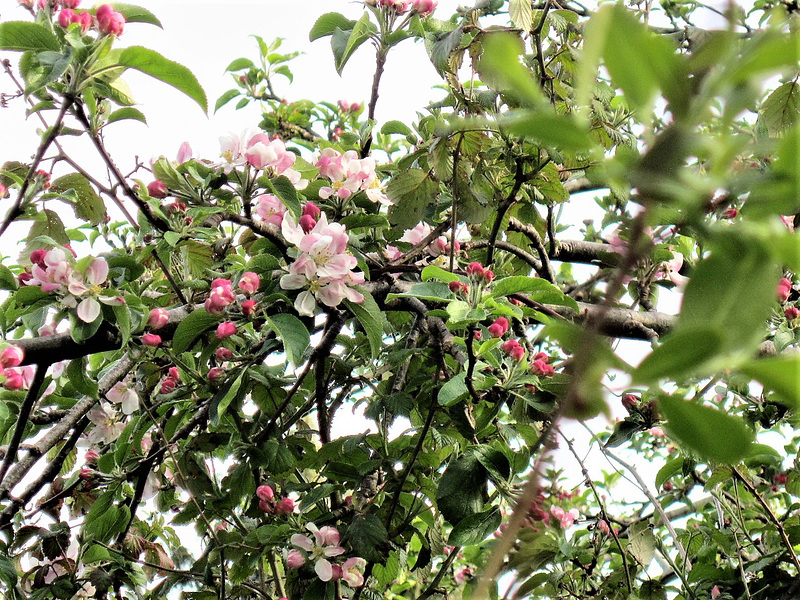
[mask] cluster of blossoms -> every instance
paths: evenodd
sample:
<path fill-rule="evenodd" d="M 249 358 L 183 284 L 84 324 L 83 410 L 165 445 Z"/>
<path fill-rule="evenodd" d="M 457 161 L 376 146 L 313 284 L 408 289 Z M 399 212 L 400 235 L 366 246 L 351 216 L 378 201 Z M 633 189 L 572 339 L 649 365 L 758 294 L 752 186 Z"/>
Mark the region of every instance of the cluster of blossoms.
<path fill-rule="evenodd" d="M 63 296 L 62 303 L 69 308 L 77 307 L 76 312 L 79 319 L 86 323 L 92 323 L 100 316 L 101 308 L 100 303 L 111 305 L 124 305 L 124 300 L 121 296 L 103 294 L 102 286 L 107 280 L 109 269 L 108 263 L 102 258 L 89 257 L 79 262 L 77 268 L 60 247 L 49 250 L 39 249 L 31 253 L 30 260 L 32 264 L 31 271 L 20 276 L 20 283 L 32 286 L 38 286 L 46 293 L 54 292 Z"/>
<path fill-rule="evenodd" d="M 320 188 L 319 192 L 320 198 L 327 199 L 334 195 L 341 199 L 347 199 L 353 194 L 364 190 L 369 200 L 386 205 L 391 203 L 383 192 L 380 181 L 377 177 L 375 160 L 371 157 L 359 159 L 357 151 L 349 150 L 343 154 L 332 148 L 327 148 L 321 151 L 320 156 L 315 165 L 320 169 L 320 175 L 330 181 L 331 185 Z"/>
<path fill-rule="evenodd" d="M 423 16 L 428 16 L 434 11 L 438 4 L 437 0 L 365 0 L 365 4 L 393 10 L 398 14 L 402 14 L 409 11 L 415 12 Z"/>
<path fill-rule="evenodd" d="M 167 375 L 160 385 L 160 394 L 169 394 L 175 390 L 180 382 L 179 370 L 175 367 L 169 367 Z"/>
<path fill-rule="evenodd" d="M 282 175 L 288 178 L 296 189 L 304 189 L 308 184 L 308 180 L 302 179 L 301 174 L 297 171 L 291 168 L 295 163 L 296 155 L 287 149 L 284 142 L 276 137 L 271 140 L 267 134 L 261 133 L 253 135 L 245 132 L 240 135 L 230 134 L 220 138 L 221 150 L 221 155 L 224 161 L 222 166 L 225 173 L 248 164 L 256 169 L 269 171 L 273 175 Z"/>
<path fill-rule="evenodd" d="M 299 294 L 294 305 L 299 314 L 305 316 L 313 316 L 317 300 L 329 307 L 336 307 L 345 299 L 358 303 L 363 302 L 364 296 L 351 286 L 361 284 L 365 281 L 363 273 L 352 270 L 357 266 L 357 259 L 346 251 L 349 239 L 344 226 L 338 223 L 328 223 L 325 213 L 318 213 L 318 222 L 305 209 L 299 224 L 290 213 L 284 215 L 281 228 L 284 239 L 301 251 L 289 268 L 289 272 L 280 279 L 280 288 L 289 290 L 309 288 Z"/>
<path fill-rule="evenodd" d="M 322 582 L 342 580 L 355 589 L 363 585 L 364 579 L 362 572 L 367 563 L 363 558 L 355 557 L 347 559 L 341 564 L 331 563 L 329 559 L 345 554 L 345 549 L 340 545 L 340 536 L 336 527 L 326 526 L 318 529 L 313 523 L 308 523 L 307 528 L 312 534 L 314 538 L 301 534 L 294 534 L 291 538 L 291 543 L 295 548 L 288 551 L 286 559 L 287 565 L 290 569 L 298 569 L 302 567 L 309 561 L 314 561 L 314 570 Z"/>
<path fill-rule="evenodd" d="M 268 514 L 273 514 L 282 516 L 292 514 L 295 509 L 294 500 L 289 497 L 277 497 L 271 486 L 267 485 L 261 485 L 256 490 L 256 495 L 259 501 L 259 509 Z"/>
<path fill-rule="evenodd" d="M 90 11 L 74 11 L 80 5 L 80 0 L 38 0 L 37 5 L 39 9 L 60 10 L 57 21 L 60 27 L 67 29 L 72 23 L 78 23 L 82 32 L 87 33 L 96 21 L 97 29 L 102 35 L 111 35 L 118 36 L 122 34 L 126 20 L 123 14 L 114 10 L 112 6 L 107 4 L 100 5 L 96 8 L 94 18 Z M 19 4 L 32 9 L 34 4 L 32 0 L 19 0 Z"/>
<path fill-rule="evenodd" d="M 355 113 L 361 109 L 361 104 L 357 102 L 350 103 L 344 100 L 339 100 L 337 104 L 340 110 L 344 113 Z"/>
<path fill-rule="evenodd" d="M 212 281 L 210 293 L 204 304 L 205 310 L 211 314 L 222 314 L 226 308 L 235 302 L 236 298 L 232 281 L 222 278 L 217 278 Z M 254 294 L 260 286 L 260 278 L 256 273 L 246 272 L 241 276 L 238 286 L 239 290 L 248 295 Z M 255 309 L 256 303 L 252 298 L 241 302 L 241 308 L 244 315 L 249 316 Z M 235 325 L 231 331 L 230 325 L 218 329 L 217 338 L 222 339 L 235 333 Z"/>
<path fill-rule="evenodd" d="M 528 513 L 527 526 L 534 527 L 536 522 L 552 523 L 556 521 L 561 529 L 567 529 L 573 525 L 580 515 L 579 511 L 574 508 L 567 510 L 556 504 L 552 504 L 547 512 L 542 506 L 546 501 L 545 496 L 540 492 L 532 503 Z M 559 500 L 563 500 L 571 498 L 572 494 L 566 493 L 557 495 Z"/>

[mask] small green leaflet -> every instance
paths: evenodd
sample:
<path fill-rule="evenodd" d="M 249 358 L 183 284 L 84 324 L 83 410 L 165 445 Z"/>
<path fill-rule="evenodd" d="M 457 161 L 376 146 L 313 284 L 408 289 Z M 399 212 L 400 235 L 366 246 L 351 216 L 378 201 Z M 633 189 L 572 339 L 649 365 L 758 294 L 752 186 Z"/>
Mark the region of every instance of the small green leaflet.
<path fill-rule="evenodd" d="M 303 362 L 306 351 L 310 344 L 310 337 L 307 329 L 300 319 L 293 315 L 286 313 L 274 315 L 268 318 L 268 323 L 273 330 L 283 342 L 287 358 L 294 367 L 298 366 Z"/>

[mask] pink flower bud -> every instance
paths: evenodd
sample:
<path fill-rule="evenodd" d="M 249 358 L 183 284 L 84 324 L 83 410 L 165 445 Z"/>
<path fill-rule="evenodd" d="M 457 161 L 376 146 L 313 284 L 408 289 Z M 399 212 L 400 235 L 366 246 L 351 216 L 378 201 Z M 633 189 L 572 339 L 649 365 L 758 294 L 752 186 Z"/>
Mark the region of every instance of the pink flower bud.
<path fill-rule="evenodd" d="M 8 194 L 7 188 L 4 184 L 0 183 L 0 199 L 4 198 L 7 196 L 7 192 Z"/>
<path fill-rule="evenodd" d="M 524 357 L 525 353 L 525 349 L 520 345 L 516 345 L 518 346 L 513 347 L 509 352 L 510 357 L 517 362 L 520 362 Z"/>
<path fill-rule="evenodd" d="M 453 281 L 448 283 L 448 286 L 451 292 L 458 294 L 467 294 L 469 287 L 459 281 Z"/>
<path fill-rule="evenodd" d="M 215 354 L 217 361 L 227 361 L 233 359 L 234 355 L 232 351 L 227 348 L 221 347 L 216 350 Z"/>
<path fill-rule="evenodd" d="M 500 338 L 509 330 L 510 324 L 507 318 L 503 317 L 498 317 L 491 326 L 489 326 L 488 330 L 490 334 L 493 338 Z"/>
<path fill-rule="evenodd" d="M 148 193 L 151 197 L 161 199 L 165 198 L 168 194 L 168 190 L 166 185 L 160 180 L 156 180 L 150 183 L 149 183 L 147 187 Z"/>
<path fill-rule="evenodd" d="M 18 282 L 20 286 L 27 285 L 29 284 L 27 283 L 33 279 L 33 278 L 32 274 L 27 272 L 22 272 L 17 278 Z"/>
<path fill-rule="evenodd" d="M 104 4 L 97 8 L 95 14 L 98 24 L 98 28 L 101 34 L 106 35 L 113 35 L 118 36 L 122 34 L 125 22 L 125 18 L 121 13 L 114 11 L 110 5 Z"/>
<path fill-rule="evenodd" d="M 268 485 L 262 485 L 257 488 L 256 493 L 257 497 L 262 500 L 271 502 L 274 498 L 274 490 Z"/>
<path fill-rule="evenodd" d="M 475 262 L 471 262 L 466 268 L 466 272 L 468 276 L 480 278 L 484 276 L 484 269 L 481 263 Z"/>
<path fill-rule="evenodd" d="M 177 387 L 177 380 L 172 379 L 168 378 L 161 382 L 160 391 L 161 394 L 168 394 L 174 391 Z"/>
<path fill-rule="evenodd" d="M 303 555 L 299 550 L 292 549 L 287 552 L 286 563 L 288 568 L 294 570 L 301 568 L 305 563 L 305 559 Z"/>
<path fill-rule="evenodd" d="M 788 480 L 788 476 L 784 473 L 780 473 L 775 475 L 774 479 L 774 483 L 780 485 L 784 485 L 786 484 Z"/>
<path fill-rule="evenodd" d="M 303 231 L 303 232 L 307 234 L 311 232 L 316 225 L 316 220 L 310 215 L 302 215 L 299 221 L 299 225 Z"/>
<path fill-rule="evenodd" d="M 12 369 L 10 369 L 3 372 L 6 378 L 3 384 L 6 390 L 14 391 L 22 389 L 25 383 L 22 373 Z"/>
<path fill-rule="evenodd" d="M 621 399 L 622 405 L 629 411 L 637 407 L 639 403 L 639 398 L 632 394 L 624 394 Z"/>
<path fill-rule="evenodd" d="M 314 203 L 309 201 L 304 204 L 302 211 L 302 216 L 311 216 L 315 221 L 319 219 L 321 215 L 321 211 L 319 207 Z"/>
<path fill-rule="evenodd" d="M 252 294 L 258 291 L 260 284 L 260 278 L 255 272 L 245 272 L 242 276 L 238 284 L 239 289 L 246 294 Z"/>
<path fill-rule="evenodd" d="M 162 342 L 162 338 L 158 335 L 149 333 L 142 335 L 141 340 L 142 344 L 146 346 L 155 347 L 159 346 Z"/>
<path fill-rule="evenodd" d="M 492 270 L 486 269 L 483 274 L 483 276 L 484 280 L 488 283 L 490 283 L 494 280 L 495 276 L 494 272 Z"/>
<path fill-rule="evenodd" d="M 520 346 L 519 342 L 515 339 L 511 339 L 502 344 L 501 348 L 504 352 L 509 353 L 510 353 L 512 349 Z"/>
<path fill-rule="evenodd" d="M 602 519 L 598 521 L 597 526 L 598 530 L 602 533 L 607 535 L 610 534 L 610 529 L 608 523 L 604 520 Z"/>
<path fill-rule="evenodd" d="M 6 368 L 15 367 L 21 364 L 24 357 L 24 352 L 22 348 L 12 345 L 4 348 L 0 354 L 0 366 L 5 369 Z"/>
<path fill-rule="evenodd" d="M 716 600 L 721 594 L 719 587 L 715 585 L 712 589 L 711 592 L 711 598 L 712 600 Z"/>
<path fill-rule="evenodd" d="M 531 366 L 531 369 L 534 374 L 541 377 L 548 377 L 554 375 L 555 369 L 550 365 L 541 360 L 534 360 Z"/>
<path fill-rule="evenodd" d="M 236 333 L 236 325 L 230 321 L 226 321 L 219 324 L 216 333 L 216 339 L 225 339 L 232 336 Z"/>
<path fill-rule="evenodd" d="M 153 329 L 159 329 L 164 327 L 169 321 L 170 316 L 167 310 L 160 308 L 155 308 L 150 311 L 147 323 L 147 325 Z"/>
<path fill-rule="evenodd" d="M 258 504 L 260 510 L 265 513 L 269 514 L 273 513 L 275 506 L 270 502 L 261 499 Z"/>
<path fill-rule="evenodd" d="M 47 253 L 46 249 L 37 249 L 30 254 L 30 259 L 32 263 L 46 270 L 47 266 L 44 260 Z"/>
<path fill-rule="evenodd" d="M 96 463 L 99 458 L 99 453 L 95 450 L 90 450 L 85 453 L 84 458 L 87 464 L 92 464 Z"/>
<path fill-rule="evenodd" d="M 282 515 L 288 515 L 293 513 L 295 508 L 294 502 L 290 497 L 285 497 L 280 499 L 280 500 L 275 507 L 275 513 Z"/>
<path fill-rule="evenodd" d="M 180 377 L 179 371 L 177 367 L 170 367 L 168 370 L 168 378 L 173 379 L 171 380 L 179 381 Z"/>
<path fill-rule="evenodd" d="M 93 21 L 91 13 L 87 12 L 76 13 L 73 22 L 79 23 L 83 34 L 88 32 L 92 25 Z"/>
<path fill-rule="evenodd" d="M 800 313 L 800 311 L 796 306 L 787 307 L 784 311 L 784 314 L 787 319 L 790 320 L 796 319 Z"/>
<path fill-rule="evenodd" d="M 218 384 L 225 380 L 226 375 L 224 369 L 217 367 L 213 367 L 215 368 L 210 369 L 207 375 L 208 381 L 213 384 Z"/>
<path fill-rule="evenodd" d="M 60 0 L 60 5 L 64 8 L 70 9 L 74 9 L 78 7 L 80 4 L 81 0 Z"/>
<path fill-rule="evenodd" d="M 350 105 L 350 112 L 354 113 L 360 110 L 362 108 L 361 107 L 360 103 L 356 102 L 355 102 Z"/>
<path fill-rule="evenodd" d="M 249 299 L 241 303 L 242 312 L 244 316 L 250 316 L 254 312 L 256 305 L 256 301 L 252 299 Z"/>
<path fill-rule="evenodd" d="M 63 9 L 59 14 L 58 19 L 58 23 L 61 28 L 67 29 L 72 22 L 74 22 L 75 14 L 73 10 L 67 9 Z"/>
<path fill-rule="evenodd" d="M 787 301 L 790 295 L 792 287 L 792 281 L 786 278 L 782 278 L 779 282 L 777 288 L 776 293 L 779 301 L 782 303 Z"/>
<path fill-rule="evenodd" d="M 729 208 L 722 213 L 722 217 L 726 219 L 731 219 L 735 218 L 738 214 L 738 210 L 734 208 Z"/>
<path fill-rule="evenodd" d="M 473 339 L 477 341 L 480 341 L 482 337 L 482 332 L 479 330 L 477 330 L 473 332 Z"/>

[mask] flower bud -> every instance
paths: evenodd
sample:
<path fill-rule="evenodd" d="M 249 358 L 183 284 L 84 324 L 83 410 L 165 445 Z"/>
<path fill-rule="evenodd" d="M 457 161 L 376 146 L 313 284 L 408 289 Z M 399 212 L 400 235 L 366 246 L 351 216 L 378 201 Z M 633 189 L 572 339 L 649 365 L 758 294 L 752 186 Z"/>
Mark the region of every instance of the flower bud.
<path fill-rule="evenodd" d="M 14 370 L 10 370 L 3 371 L 6 378 L 3 384 L 4 388 L 11 391 L 21 390 L 24 386 L 24 380 L 23 375 L 19 372 Z"/>
<path fill-rule="evenodd" d="M 471 262 L 466 268 L 466 272 L 468 276 L 480 278 L 484 276 L 484 269 L 480 262 Z"/>
<path fill-rule="evenodd" d="M 22 348 L 17 346 L 6 346 L 0 353 L 0 366 L 5 369 L 6 368 L 15 367 L 21 364 L 24 357 L 24 352 Z"/>
<path fill-rule="evenodd" d="M 250 316 L 254 312 L 256 305 L 256 301 L 252 299 L 249 299 L 241 303 L 242 312 L 244 316 Z"/>
<path fill-rule="evenodd" d="M 210 369 L 207 375 L 208 381 L 213 384 L 218 384 L 222 382 L 227 377 L 223 368 L 215 367 Z"/>
<path fill-rule="evenodd" d="M 501 347 L 504 352 L 509 353 L 510 353 L 513 348 L 521 346 L 520 345 L 518 341 L 514 339 L 511 339 L 503 343 Z"/>
<path fill-rule="evenodd" d="M 541 360 L 534 360 L 531 366 L 531 369 L 534 374 L 541 377 L 547 377 L 551 376 L 555 374 L 555 370 L 552 366 Z"/>
<path fill-rule="evenodd" d="M 92 464 L 96 463 L 99 458 L 99 453 L 95 450 L 90 450 L 85 453 L 84 459 L 87 464 Z"/>
<path fill-rule="evenodd" d="M 98 24 L 98 28 L 101 34 L 106 35 L 113 35 L 118 36 L 122 34 L 125 22 L 125 18 L 121 13 L 114 11 L 110 5 L 105 4 L 98 7 L 95 14 Z"/>
<path fill-rule="evenodd" d="M 796 319 L 800 313 L 800 311 L 796 306 L 787 307 L 784 311 L 784 314 L 787 319 L 790 320 Z"/>
<path fill-rule="evenodd" d="M 59 0 L 60 5 L 64 8 L 67 9 L 73 9 L 77 8 L 80 4 L 81 0 Z"/>
<path fill-rule="evenodd" d="M 488 327 L 488 331 L 493 338 L 501 338 L 509 329 L 510 324 L 506 317 L 498 317 L 493 324 Z"/>
<path fill-rule="evenodd" d="M 304 204 L 302 211 L 302 216 L 308 215 L 312 217 L 315 221 L 319 219 L 321 215 L 321 209 L 314 203 L 309 201 Z"/>
<path fill-rule="evenodd" d="M 75 14 L 73 10 L 67 9 L 66 8 L 60 12 L 58 18 L 58 23 L 61 28 L 67 29 L 72 22 L 74 22 Z"/>
<path fill-rule="evenodd" d="M 227 361 L 233 359 L 234 355 L 232 351 L 227 348 L 221 347 L 216 350 L 215 354 L 217 361 Z"/>
<path fill-rule="evenodd" d="M 483 277 L 486 282 L 486 283 L 490 283 L 494 280 L 495 276 L 494 272 L 492 270 L 486 269 L 483 274 Z"/>
<path fill-rule="evenodd" d="M 792 288 L 792 282 L 787 278 L 782 278 L 779 282 L 777 288 L 776 293 L 778 300 L 782 303 L 787 301 L 790 295 Z"/>
<path fill-rule="evenodd" d="M 160 308 L 155 308 L 150 311 L 147 323 L 147 325 L 153 329 L 159 329 L 164 327 L 169 321 L 170 316 L 167 310 Z"/>
<path fill-rule="evenodd" d="M 306 215 L 302 215 L 298 223 L 304 233 L 309 234 L 307 233 L 311 232 L 316 225 L 316 220 L 310 215 Z"/>
<path fill-rule="evenodd" d="M 722 217 L 726 219 L 731 219 L 735 218 L 738 214 L 738 210 L 734 208 L 729 208 L 722 213 Z"/>
<path fill-rule="evenodd" d="M 155 347 L 159 346 L 162 342 L 162 338 L 158 335 L 149 333 L 142 335 L 141 340 L 142 344 L 146 346 Z"/>
<path fill-rule="evenodd" d="M 300 569 L 305 563 L 305 559 L 303 555 L 299 550 L 292 549 L 287 552 L 286 563 L 288 568 L 293 570 Z"/>
<path fill-rule="evenodd" d="M 293 513 L 295 508 L 294 502 L 290 497 L 285 497 L 280 499 L 280 500 L 275 507 L 275 513 L 282 515 L 288 515 Z"/>
<path fill-rule="evenodd" d="M 258 291 L 260 284 L 260 278 L 255 272 L 245 272 L 242 276 L 238 284 L 239 289 L 246 294 L 252 294 Z"/>
<path fill-rule="evenodd" d="M 216 339 L 225 339 L 232 336 L 236 333 L 236 325 L 230 321 L 226 321 L 219 324 L 216 333 Z"/>
<path fill-rule="evenodd" d="M 639 400 L 635 395 L 631 394 L 624 394 L 621 399 L 622 404 L 629 412 L 638 406 Z"/>
<path fill-rule="evenodd" d="M 161 382 L 160 391 L 161 394 L 168 394 L 174 391 L 177 387 L 177 380 L 172 379 L 168 378 Z"/>
<path fill-rule="evenodd" d="M 163 182 L 159 180 L 155 180 L 147 185 L 148 194 L 154 198 L 163 199 L 168 195 L 168 191 L 167 187 Z"/>
<path fill-rule="evenodd" d="M 510 349 L 509 354 L 514 361 L 519 362 L 524 358 L 525 353 L 525 349 L 520 344 Z"/>
<path fill-rule="evenodd" d="M 271 502 L 274 498 L 274 490 L 268 485 L 260 485 L 256 491 L 256 495 L 260 500 L 269 501 Z"/>

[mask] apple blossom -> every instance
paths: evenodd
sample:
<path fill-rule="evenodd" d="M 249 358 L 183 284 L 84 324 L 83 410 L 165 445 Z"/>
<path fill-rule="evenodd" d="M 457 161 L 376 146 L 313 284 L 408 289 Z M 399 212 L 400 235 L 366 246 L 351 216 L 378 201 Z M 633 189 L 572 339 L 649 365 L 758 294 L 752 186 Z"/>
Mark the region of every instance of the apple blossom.
<path fill-rule="evenodd" d="M 287 150 L 283 141 L 277 138 L 270 140 L 268 135 L 260 132 L 248 140 L 246 149 L 244 153 L 247 162 L 252 166 L 259 169 L 272 168 L 278 174 L 282 173 L 293 165 L 296 159 L 295 154 Z"/>
<path fill-rule="evenodd" d="M 285 213 L 286 213 L 286 207 L 282 201 L 276 196 L 269 194 L 264 194 L 255 198 L 256 203 L 256 213 L 260 219 L 266 223 L 280 227 Z"/>
<path fill-rule="evenodd" d="M 339 545 L 339 534 L 337 528 L 326 526 L 318 529 L 314 523 L 308 523 L 306 527 L 313 535 L 313 540 L 304 534 L 295 534 L 291 536 L 291 543 L 296 547 L 307 552 L 315 564 L 314 569 L 318 577 L 325 582 L 330 581 L 333 576 L 332 565 L 328 559 L 343 554 L 346 550 Z"/>
<path fill-rule="evenodd" d="M 168 195 L 168 191 L 167 187 L 163 182 L 159 180 L 155 180 L 147 185 L 148 194 L 153 198 L 162 199 Z"/>
<path fill-rule="evenodd" d="M 558 506 L 551 506 L 550 511 L 551 515 L 557 519 L 561 528 L 566 529 L 573 525 L 575 521 L 579 516 L 578 510 L 573 508 L 568 511 L 564 511 L 564 509 Z"/>
<path fill-rule="evenodd" d="M 225 361 L 230 360 L 234 358 L 234 354 L 229 348 L 219 347 L 215 352 L 215 356 L 217 360 L 221 361 Z"/>
<path fill-rule="evenodd" d="M 257 304 L 254 299 L 249 299 L 241 302 L 241 307 L 243 315 L 247 317 L 251 316 L 255 310 Z"/>
<path fill-rule="evenodd" d="M 179 165 L 192 160 L 193 156 L 193 151 L 191 147 L 188 142 L 183 142 L 180 146 L 177 154 L 176 161 Z"/>
<path fill-rule="evenodd" d="M 108 264 L 103 258 L 94 258 L 85 269 L 85 274 L 74 270 L 68 277 L 68 292 L 76 298 L 81 298 L 86 295 L 77 306 L 77 316 L 86 323 L 93 323 L 100 315 L 101 308 L 99 302 L 109 305 L 124 305 L 124 299 L 118 296 L 106 296 L 100 294 L 100 286 L 106 281 L 109 270 Z M 68 307 L 77 301 L 67 297 L 65 303 Z"/>
<path fill-rule="evenodd" d="M 122 382 L 117 382 L 106 394 L 106 398 L 113 404 L 119 404 L 124 414 L 129 415 L 134 413 L 139 408 L 139 397 L 132 385 Z"/>

